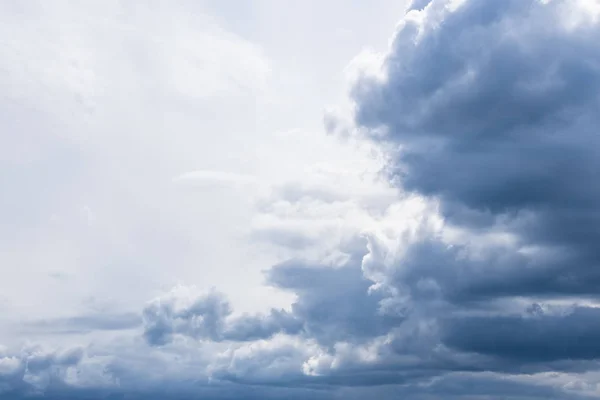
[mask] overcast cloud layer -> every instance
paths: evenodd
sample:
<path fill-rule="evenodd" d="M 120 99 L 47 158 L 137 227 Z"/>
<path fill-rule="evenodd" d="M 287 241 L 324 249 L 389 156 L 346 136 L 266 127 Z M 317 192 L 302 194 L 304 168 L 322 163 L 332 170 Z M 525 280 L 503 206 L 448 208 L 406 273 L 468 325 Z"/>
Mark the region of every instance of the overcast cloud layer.
<path fill-rule="evenodd" d="M 4 278 L 0 288 L 0 398 L 19 399 L 42 395 L 50 399 L 365 399 L 588 399 L 600 397 L 600 187 L 594 176 L 600 165 L 600 96 L 600 3 L 596 0 L 417 0 L 396 9 L 398 24 L 386 52 L 361 52 L 346 69 L 348 96 L 325 113 L 324 129 L 298 123 L 293 115 L 321 119 L 322 98 L 291 71 L 297 65 L 306 81 L 331 93 L 338 89 L 328 77 L 310 80 L 308 64 L 332 69 L 332 35 L 364 47 L 350 32 L 384 19 L 393 9 L 375 1 L 370 15 L 353 2 L 331 2 L 322 12 L 344 16 L 348 30 L 327 31 L 328 19 L 313 18 L 326 44 L 313 54 L 286 36 L 298 49 L 293 62 L 288 48 L 250 25 L 279 7 L 267 0 L 250 2 L 244 19 L 236 7 L 221 9 L 211 2 L 150 2 L 138 8 L 117 2 L 72 7 L 65 3 L 0 4 L 1 55 L 0 212 L 0 261 Z M 295 17 L 320 12 L 316 4 L 293 10 Z"/>

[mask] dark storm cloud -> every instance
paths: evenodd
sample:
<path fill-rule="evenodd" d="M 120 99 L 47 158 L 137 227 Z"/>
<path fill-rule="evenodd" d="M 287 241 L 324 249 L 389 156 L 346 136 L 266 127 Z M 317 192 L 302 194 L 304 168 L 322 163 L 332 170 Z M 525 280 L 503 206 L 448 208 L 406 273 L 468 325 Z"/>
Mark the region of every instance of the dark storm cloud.
<path fill-rule="evenodd" d="M 439 29 L 427 29 L 420 38 L 409 22 L 398 34 L 386 63 L 386 83 L 364 80 L 355 85 L 354 94 L 358 107 L 356 117 L 359 124 L 369 127 L 385 127 L 388 133 L 383 140 L 406 146 L 397 163 L 406 169 L 402 183 L 405 188 L 425 194 L 441 196 L 445 201 L 455 201 L 468 207 L 497 214 L 509 211 L 539 207 L 565 212 L 585 208 L 594 211 L 600 194 L 598 185 L 593 185 L 593 174 L 597 167 L 598 140 L 596 132 L 600 62 L 600 53 L 595 43 L 599 31 L 596 27 L 567 30 L 560 26 L 556 1 L 545 7 L 536 1 L 469 1 L 442 21 Z"/>
<path fill-rule="evenodd" d="M 599 238 L 600 228 L 597 220 L 600 186 L 594 183 L 595 172 L 599 166 L 600 142 L 597 135 L 600 77 L 600 52 L 595 42 L 600 32 L 597 24 L 566 28 L 562 22 L 566 14 L 559 7 L 569 3 L 555 0 L 546 6 L 535 0 L 513 1 L 467 1 L 454 12 L 442 11 L 443 1 L 433 2 L 428 11 L 432 25 L 420 30 L 410 21 L 399 31 L 385 65 L 385 82 L 364 78 L 354 86 L 353 95 L 357 105 L 356 120 L 361 127 L 384 128 L 387 134 L 372 140 L 402 146 L 394 164 L 405 189 L 441 198 L 446 216 L 458 223 L 464 222 L 456 209 L 465 208 L 495 216 L 528 211 L 536 213 L 529 225 L 519 227 L 526 241 L 547 244 L 566 244 L 597 254 L 591 244 Z"/>
<path fill-rule="evenodd" d="M 292 306 L 292 312 L 298 319 L 304 322 L 304 333 L 309 337 L 314 338 L 324 345 L 330 345 L 341 341 L 360 342 L 387 333 L 391 328 L 400 324 L 403 320 L 403 316 L 386 316 L 380 312 L 382 296 L 377 293 L 369 293 L 369 287 L 374 283 L 364 277 L 361 267 L 361 257 L 354 257 L 341 267 L 335 268 L 309 264 L 297 261 L 292 261 L 273 267 L 268 274 L 268 282 L 275 287 L 292 292 L 298 297 Z"/>
<path fill-rule="evenodd" d="M 455 318 L 444 322 L 445 327 L 442 340 L 447 345 L 462 351 L 473 352 L 517 360 L 523 363 L 563 360 L 592 360 L 600 358 L 600 346 L 597 339 L 600 334 L 600 309 L 579 307 L 564 315 L 506 316 L 492 316 Z"/>
<path fill-rule="evenodd" d="M 391 169 L 404 189 L 440 199 L 442 213 L 448 222 L 478 231 L 500 225 L 517 236 L 521 246 L 533 246 L 546 250 L 532 255 L 491 253 L 480 265 L 466 265 L 472 261 L 456 258 L 456 251 L 440 255 L 431 263 L 432 254 L 422 252 L 428 263 L 413 269 L 413 275 L 433 275 L 442 288 L 452 288 L 451 296 L 549 295 L 597 295 L 600 282 L 600 252 L 597 244 L 600 239 L 600 185 L 593 179 L 600 166 L 600 141 L 597 136 L 600 78 L 600 51 L 596 43 L 600 33 L 598 24 L 585 19 L 576 25 L 577 12 L 574 3 L 558 0 L 545 4 L 536 0 L 488 1 L 471 0 L 450 11 L 445 1 L 435 1 L 427 7 L 426 22 L 421 25 L 408 19 L 398 32 L 384 66 L 385 79 L 360 78 L 353 90 L 358 125 L 374 133 L 370 138 L 388 150 L 392 160 Z M 552 257 L 538 255 L 552 253 Z"/>
<path fill-rule="evenodd" d="M 364 127 L 386 127 L 384 141 L 404 145 L 396 166 L 404 168 L 402 183 L 404 188 L 425 194 L 439 196 L 446 202 L 457 202 L 470 208 L 497 214 L 524 209 L 561 211 L 568 222 L 574 217 L 567 213 L 585 209 L 593 217 L 600 194 L 600 187 L 593 183 L 594 172 L 598 167 L 598 140 L 596 132 L 600 62 L 600 52 L 595 44 L 599 29 L 595 26 L 568 30 L 560 25 L 559 0 L 545 6 L 534 0 L 514 1 L 469 1 L 442 20 L 438 29 L 428 28 L 417 38 L 417 29 L 409 22 L 398 34 L 385 66 L 387 81 L 383 83 L 366 80 L 358 82 L 353 93 L 358 107 L 356 119 Z M 442 2 L 434 2 L 429 14 L 439 9 Z M 560 235 L 567 240 L 573 230 Z"/>
<path fill-rule="evenodd" d="M 597 309 L 580 307 L 565 315 L 522 316 L 513 309 L 493 309 L 492 304 L 517 298 L 540 297 L 576 302 L 579 296 L 597 298 L 600 292 L 600 186 L 594 178 L 600 167 L 600 139 L 598 135 L 600 96 L 600 26 L 589 13 L 570 1 L 505 0 L 435 1 L 414 3 L 400 26 L 383 65 L 383 76 L 362 75 L 352 88 L 357 128 L 388 154 L 390 177 L 401 189 L 437 199 L 447 224 L 460 228 L 476 238 L 494 231 L 506 231 L 516 239 L 512 245 L 491 244 L 478 248 L 476 257 L 470 242 L 451 247 L 434 234 L 409 246 L 396 267 L 389 270 L 381 281 L 405 295 L 415 305 L 413 318 L 433 318 L 438 324 L 441 343 L 458 352 L 472 353 L 504 360 L 484 367 L 489 370 L 509 370 L 521 363 L 538 363 L 537 371 L 544 370 L 543 362 L 566 360 L 597 360 L 600 356 L 593 338 L 600 333 Z M 567 368 L 597 368 L 582 361 Z"/>

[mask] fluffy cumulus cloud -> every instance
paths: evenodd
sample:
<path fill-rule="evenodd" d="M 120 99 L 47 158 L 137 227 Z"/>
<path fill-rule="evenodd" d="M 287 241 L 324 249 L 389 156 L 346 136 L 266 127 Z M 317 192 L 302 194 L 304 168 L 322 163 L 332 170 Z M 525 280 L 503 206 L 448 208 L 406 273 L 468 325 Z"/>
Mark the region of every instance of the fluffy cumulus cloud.
<path fill-rule="evenodd" d="M 222 341 L 226 340 L 245 341 L 268 338 L 280 332 L 291 334 L 297 333 L 301 327 L 300 321 L 284 310 L 273 310 L 267 315 L 231 317 L 232 310 L 230 304 L 223 295 L 215 291 L 207 293 L 197 293 L 196 288 L 182 287 L 177 287 L 169 293 L 154 300 L 144 309 L 144 334 L 149 343 L 153 345 L 165 344 L 173 339 L 173 335 L 180 335 L 198 339 L 205 339 L 213 341 Z"/>
<path fill-rule="evenodd" d="M 57 350 L 49 350 L 37 345 L 27 345 L 18 352 L 11 352 L 5 348 L 0 348 L 0 395 L 7 396 L 23 394 L 34 395 L 42 394 L 50 387 L 57 387 L 64 384 L 75 367 L 81 362 L 84 355 L 83 347 L 74 347 Z"/>
<path fill-rule="evenodd" d="M 594 178 L 600 166 L 600 141 L 597 137 L 600 101 L 600 3 L 594 0 L 414 0 L 401 18 L 386 54 L 357 63 L 350 89 L 350 115 L 326 117 L 326 129 L 344 136 L 346 144 L 370 149 L 382 163 L 381 172 L 316 168 L 303 178 L 265 187 L 255 208 L 250 238 L 254 248 L 274 252 L 279 262 L 264 271 L 264 280 L 272 289 L 289 294 L 290 306 L 252 313 L 238 312 L 223 292 L 180 285 L 151 299 L 137 314 L 122 314 L 99 321 L 83 347 L 49 351 L 33 346 L 0 350 L 0 392 L 17 398 L 44 393 L 50 398 L 362 399 L 366 396 L 417 399 L 583 399 L 600 397 L 600 250 L 600 186 Z M 195 173 L 178 180 L 213 181 L 215 174 Z M 59 319 L 64 326 L 82 326 L 83 319 Z M 248 181 L 241 175 L 227 175 L 225 181 Z"/>

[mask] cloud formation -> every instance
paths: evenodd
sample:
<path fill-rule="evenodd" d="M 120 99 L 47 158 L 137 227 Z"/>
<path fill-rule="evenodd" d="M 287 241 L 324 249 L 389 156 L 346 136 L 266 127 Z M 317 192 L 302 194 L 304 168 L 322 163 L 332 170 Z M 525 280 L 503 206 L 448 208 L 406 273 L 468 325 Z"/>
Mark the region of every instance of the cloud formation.
<path fill-rule="evenodd" d="M 232 317 L 232 308 L 223 294 L 213 291 L 206 293 L 199 293 L 195 288 L 177 287 L 169 293 L 154 300 L 143 310 L 144 322 L 144 336 L 151 345 L 162 345 L 167 343 L 171 340 L 173 335 L 181 335 L 197 339 L 203 339 L 217 342 L 222 341 L 249 341 L 269 338 L 278 333 L 294 334 L 300 331 L 302 323 L 283 310 L 273 310 L 267 315 L 245 315 L 236 317 Z"/>
<path fill-rule="evenodd" d="M 390 175 L 406 190 L 439 200 L 441 214 L 448 223 L 475 233 L 494 230 L 511 235 L 514 243 L 507 248 L 487 247 L 479 260 L 461 258 L 470 248 L 447 250 L 430 248 L 426 255 L 416 255 L 415 262 L 424 257 L 438 257 L 439 268 L 411 267 L 411 273 L 433 278 L 447 294 L 460 297 L 547 296 L 596 295 L 598 254 L 596 246 L 598 226 L 596 218 L 599 189 L 591 177 L 597 168 L 598 143 L 594 130 L 597 120 L 600 55 L 593 43 L 599 32 L 594 17 L 586 10 L 566 1 L 433 2 L 421 12 L 411 11 L 401 24 L 383 68 L 385 79 L 362 77 L 353 88 L 357 123 L 372 133 L 371 139 L 390 150 Z M 460 275 L 461 287 L 451 281 Z M 453 268 L 442 268 L 449 263 Z"/>
<path fill-rule="evenodd" d="M 141 312 L 142 326 L 129 314 L 99 320 L 92 317 L 62 318 L 65 326 L 92 326 L 95 334 L 88 348 L 49 352 L 25 350 L 0 353 L 0 391 L 19 399 L 35 389 L 45 391 L 48 397 L 179 398 L 251 399 L 255 398 L 324 399 L 376 397 L 422 399 L 586 399 L 600 396 L 599 288 L 600 186 L 594 180 L 600 154 L 597 136 L 600 76 L 600 6 L 593 0 L 432 0 L 411 2 L 381 63 L 355 73 L 350 92 L 353 108 L 351 126 L 328 115 L 327 127 L 344 132 L 345 139 L 368 145 L 386 160 L 384 175 L 395 191 L 375 183 L 347 190 L 341 182 L 344 174 L 324 173 L 325 179 L 278 185 L 258 206 L 253 240 L 277 245 L 283 260 L 265 271 L 265 280 L 272 288 L 292 295 L 291 307 L 250 314 L 237 313 L 224 293 L 180 285 L 148 302 Z M 179 177 L 182 181 L 248 183 L 246 176 L 202 171 Z"/>
<path fill-rule="evenodd" d="M 387 249 L 387 264 L 369 275 L 383 287 L 398 294 L 398 301 L 410 307 L 415 319 L 431 318 L 436 327 L 433 335 L 443 346 L 473 358 L 463 368 L 503 371 L 516 370 L 515 359 L 521 368 L 537 371 L 549 369 L 597 369 L 596 362 L 578 363 L 573 360 L 597 360 L 592 338 L 600 332 L 595 322 L 599 256 L 597 252 L 599 187 L 593 182 L 600 148 L 594 131 L 598 122 L 600 55 L 594 43 L 600 32 L 596 15 L 584 2 L 551 1 L 433 1 L 413 8 L 402 20 L 383 64 L 376 73 L 365 72 L 355 83 L 351 93 L 355 106 L 355 122 L 361 134 L 388 154 L 388 174 L 392 182 L 405 191 L 436 200 L 444 228 L 426 230 L 408 246 Z M 535 301 L 575 303 L 588 301 L 587 305 L 565 307 L 561 313 L 547 315 Z M 497 361 L 487 365 L 482 357 L 490 357 Z M 530 309 L 537 309 L 539 315 L 527 315 Z M 565 362 L 548 367 L 548 362 Z"/>
<path fill-rule="evenodd" d="M 60 350 L 50 350 L 34 345 L 25 346 L 19 353 L 11 353 L 6 349 L 0 348 L 0 396 L 23 395 L 34 395 L 44 393 L 48 387 L 63 385 L 68 376 L 69 371 L 80 363 L 84 355 L 84 349 L 80 347 L 73 347 Z"/>

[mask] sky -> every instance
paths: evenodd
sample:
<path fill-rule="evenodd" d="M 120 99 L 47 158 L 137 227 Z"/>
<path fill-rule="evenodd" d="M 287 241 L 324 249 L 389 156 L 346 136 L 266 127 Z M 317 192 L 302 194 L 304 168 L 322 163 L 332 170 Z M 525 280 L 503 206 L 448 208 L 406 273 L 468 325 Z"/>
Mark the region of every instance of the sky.
<path fill-rule="evenodd" d="M 293 1 L 270 0 L 0 1 L 0 399 L 175 399 L 179 400 L 314 399 L 508 399 L 600 399 L 600 188 L 594 175 L 600 166 L 600 113 L 600 0 L 318 0 Z"/>

